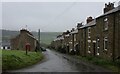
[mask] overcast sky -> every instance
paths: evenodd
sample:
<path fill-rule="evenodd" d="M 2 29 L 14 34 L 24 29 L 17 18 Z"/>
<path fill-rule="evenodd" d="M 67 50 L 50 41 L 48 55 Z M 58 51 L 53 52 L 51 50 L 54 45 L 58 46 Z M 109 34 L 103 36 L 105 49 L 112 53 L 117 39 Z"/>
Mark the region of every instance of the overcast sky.
<path fill-rule="evenodd" d="M 40 28 L 42 32 L 62 32 L 70 29 L 75 27 L 78 22 L 82 22 L 86 23 L 85 20 L 88 16 L 96 17 L 102 14 L 103 14 L 104 2 L 3 2 L 2 5 L 2 27 L 3 29 L 12 30 L 20 30 L 22 28 L 26 28 L 26 24 L 27 25 L 27 29 L 31 31 L 36 31 Z"/>

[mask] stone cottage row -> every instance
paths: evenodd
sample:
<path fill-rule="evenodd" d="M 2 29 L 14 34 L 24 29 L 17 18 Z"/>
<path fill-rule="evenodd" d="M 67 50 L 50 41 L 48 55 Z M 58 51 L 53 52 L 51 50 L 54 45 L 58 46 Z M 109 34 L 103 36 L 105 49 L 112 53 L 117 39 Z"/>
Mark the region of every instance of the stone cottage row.
<path fill-rule="evenodd" d="M 83 56 L 96 56 L 107 59 L 114 60 L 119 59 L 120 57 L 120 25 L 120 5 L 116 7 L 115 8 L 113 3 L 107 3 L 109 4 L 105 4 L 105 8 L 102 10 L 104 10 L 104 14 L 94 19 L 92 17 L 88 17 L 86 21 L 87 22 L 84 26 L 82 23 L 77 23 L 77 28 L 75 29 L 74 27 L 72 30 L 65 32 L 64 32 L 60 35 L 51 43 L 51 47 L 59 51 L 66 53 L 77 54 Z"/>

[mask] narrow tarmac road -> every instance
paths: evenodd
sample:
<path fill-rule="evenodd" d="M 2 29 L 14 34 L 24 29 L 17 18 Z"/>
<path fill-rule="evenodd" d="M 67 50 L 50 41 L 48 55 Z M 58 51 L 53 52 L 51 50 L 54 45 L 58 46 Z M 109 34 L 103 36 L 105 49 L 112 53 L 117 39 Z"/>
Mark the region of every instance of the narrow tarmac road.
<path fill-rule="evenodd" d="M 19 70 L 15 70 L 11 72 L 99 72 L 104 71 L 102 72 L 107 72 L 107 70 L 102 69 L 102 68 L 91 65 L 93 66 L 90 65 L 90 67 L 88 64 L 84 64 L 84 62 L 79 62 L 79 64 L 77 63 L 76 65 L 75 59 L 69 58 L 69 56 L 65 55 L 62 54 L 51 50 L 47 49 L 48 50 L 42 53 L 45 55 L 45 59 L 41 62 L 35 65 L 25 68 Z M 70 61 L 70 59 L 72 60 L 74 61 Z"/>

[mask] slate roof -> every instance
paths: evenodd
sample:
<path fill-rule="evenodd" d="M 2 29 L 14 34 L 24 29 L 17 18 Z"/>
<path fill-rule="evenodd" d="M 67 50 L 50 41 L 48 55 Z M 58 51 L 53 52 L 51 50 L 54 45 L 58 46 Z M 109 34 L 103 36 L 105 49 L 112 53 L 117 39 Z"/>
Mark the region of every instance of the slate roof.
<path fill-rule="evenodd" d="M 59 40 L 63 40 L 65 38 L 62 36 L 60 37 L 59 37 L 53 40 L 55 41 Z"/>
<path fill-rule="evenodd" d="M 27 35 L 36 40 L 36 38 L 32 35 L 27 33 Z"/>
<path fill-rule="evenodd" d="M 81 27 L 79 28 L 83 28 L 92 26 L 96 25 L 96 19 L 94 19 L 94 20 L 85 25 L 84 25 Z"/>
<path fill-rule="evenodd" d="M 76 30 L 71 32 L 71 34 L 75 34 L 78 33 L 78 29 L 76 29 Z"/>

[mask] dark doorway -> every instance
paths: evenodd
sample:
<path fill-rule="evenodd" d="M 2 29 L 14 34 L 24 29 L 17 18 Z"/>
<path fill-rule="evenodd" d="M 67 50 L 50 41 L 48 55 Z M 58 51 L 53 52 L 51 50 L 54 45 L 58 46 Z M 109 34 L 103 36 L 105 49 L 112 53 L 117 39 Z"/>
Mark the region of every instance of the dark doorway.
<path fill-rule="evenodd" d="M 5 46 L 3 46 L 3 49 L 5 49 Z"/>
<path fill-rule="evenodd" d="M 96 47 L 94 42 L 93 44 L 93 54 L 95 57 L 96 53 L 96 49 L 95 51 Z"/>
<path fill-rule="evenodd" d="M 67 46 L 67 53 L 69 53 L 69 46 Z"/>
<path fill-rule="evenodd" d="M 79 45 L 77 43 L 75 47 L 76 53 L 78 56 L 79 54 Z"/>

